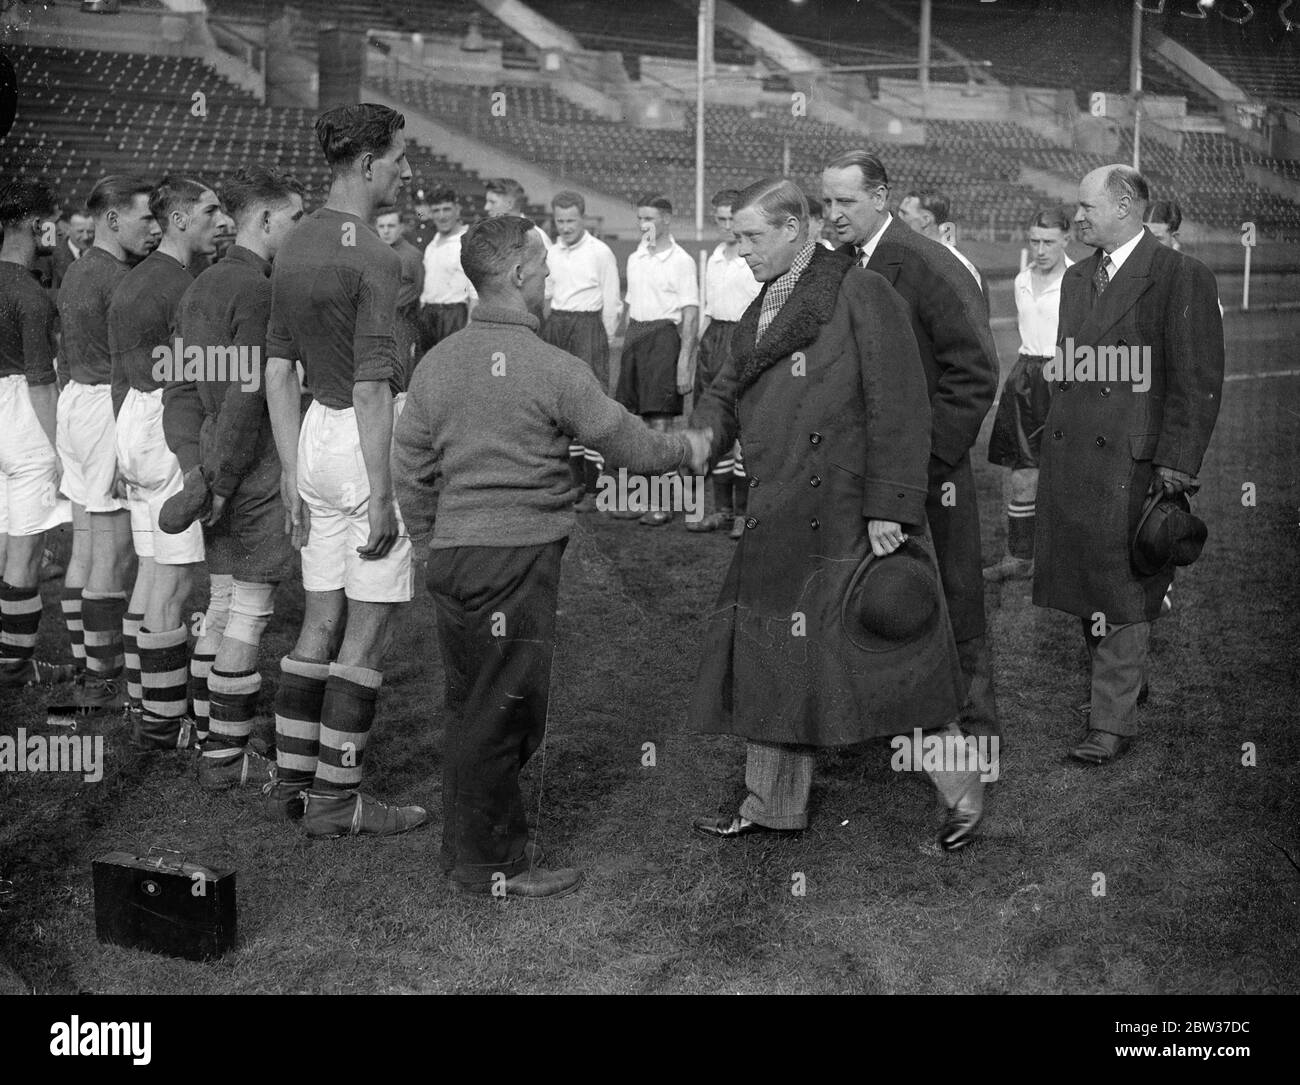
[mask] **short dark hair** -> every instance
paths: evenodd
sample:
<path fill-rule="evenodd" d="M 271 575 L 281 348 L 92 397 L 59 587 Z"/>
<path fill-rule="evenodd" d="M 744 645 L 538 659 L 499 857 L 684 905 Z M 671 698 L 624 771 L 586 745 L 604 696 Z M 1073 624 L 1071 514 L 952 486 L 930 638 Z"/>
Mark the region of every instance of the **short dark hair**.
<path fill-rule="evenodd" d="M 933 215 L 936 224 L 952 222 L 950 202 L 947 196 L 935 190 L 924 189 L 919 191 L 915 190 L 909 191 L 907 198 L 917 198 L 919 207 Z"/>
<path fill-rule="evenodd" d="M 521 209 L 526 197 L 525 191 L 522 185 L 515 179 L 506 177 L 489 179 L 485 184 L 485 192 L 508 196 L 516 209 Z"/>
<path fill-rule="evenodd" d="M 0 185 L 0 223 L 7 227 L 17 224 L 33 216 L 45 218 L 53 215 L 58 208 L 57 200 L 51 187 L 45 182 L 23 178 L 14 178 Z"/>
<path fill-rule="evenodd" d="M 740 198 L 740 193 L 737 189 L 731 188 L 726 188 L 720 190 L 714 194 L 711 200 L 711 206 L 715 209 L 719 207 L 726 206 L 730 208 L 734 211 L 736 208 L 736 201 Z"/>
<path fill-rule="evenodd" d="M 890 187 L 886 170 L 878 156 L 864 149 L 855 149 L 844 153 L 827 162 L 823 169 L 848 169 L 856 166 L 862 173 L 864 187 L 868 189 L 880 186 Z"/>
<path fill-rule="evenodd" d="M 636 207 L 651 207 L 669 216 L 673 213 L 672 204 L 666 196 L 657 193 L 643 194 L 637 201 Z"/>
<path fill-rule="evenodd" d="M 1180 206 L 1176 201 L 1157 200 L 1152 202 L 1147 209 L 1143 217 L 1144 222 L 1165 224 L 1171 233 L 1176 233 L 1180 228 L 1182 220 L 1182 214 Z"/>
<path fill-rule="evenodd" d="M 772 177 L 754 182 L 737 194 L 737 201 L 733 206 L 733 213 L 752 206 L 757 207 L 769 224 L 776 225 L 792 216 L 806 223 L 808 211 L 808 200 L 800 187 L 788 179 Z"/>
<path fill-rule="evenodd" d="M 142 177 L 133 175 L 109 175 L 102 178 L 96 183 L 86 201 L 87 212 L 97 218 L 112 210 L 120 210 L 130 206 L 138 195 L 152 196 L 154 189 L 152 183 Z"/>
<path fill-rule="evenodd" d="M 1067 234 L 1071 231 L 1071 219 L 1067 210 L 1059 205 L 1054 207 L 1041 209 L 1035 213 L 1029 223 L 1027 228 L 1057 229 Z"/>
<path fill-rule="evenodd" d="M 381 155 L 388 150 L 396 133 L 405 127 L 404 115 L 386 106 L 372 103 L 361 103 L 356 105 L 340 106 L 323 113 L 315 122 L 315 132 L 324 157 L 333 172 L 353 164 L 365 154 Z"/>
<path fill-rule="evenodd" d="M 443 185 L 434 189 L 425 196 L 424 202 L 431 206 L 447 203 L 458 205 L 460 201 L 457 193 L 451 186 Z"/>
<path fill-rule="evenodd" d="M 580 214 L 586 216 L 585 201 L 580 193 L 570 190 L 565 190 L 556 194 L 551 201 L 551 206 L 553 211 L 559 208 L 576 208 Z"/>
<path fill-rule="evenodd" d="M 303 196 L 305 192 L 304 186 L 293 176 L 277 168 L 263 165 L 255 165 L 241 168 L 223 186 L 222 198 L 226 211 L 239 223 L 257 207 L 269 205 L 276 206 L 289 201 L 293 195 Z"/>
<path fill-rule="evenodd" d="M 470 226 L 462 238 L 460 258 L 462 268 L 476 290 L 481 291 L 484 285 L 507 271 L 522 260 L 530 243 L 535 243 L 533 222 L 521 216 L 508 215 L 483 220 Z"/>
<path fill-rule="evenodd" d="M 175 211 L 180 210 L 188 212 L 204 191 L 212 191 L 211 186 L 193 178 L 175 177 L 168 175 L 163 177 L 150 196 L 149 206 L 151 212 L 164 232 L 168 232 L 170 215 Z"/>
<path fill-rule="evenodd" d="M 1114 165 L 1108 172 L 1105 182 L 1105 187 L 1112 200 L 1116 202 L 1126 195 L 1143 210 L 1150 201 L 1150 185 L 1139 171 L 1127 165 Z"/>

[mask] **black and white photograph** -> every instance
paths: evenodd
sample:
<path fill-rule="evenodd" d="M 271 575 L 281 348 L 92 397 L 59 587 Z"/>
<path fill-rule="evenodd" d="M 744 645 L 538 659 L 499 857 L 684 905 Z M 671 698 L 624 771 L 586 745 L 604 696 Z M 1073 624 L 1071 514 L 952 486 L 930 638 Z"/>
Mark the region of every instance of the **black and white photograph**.
<path fill-rule="evenodd" d="M 1278 1038 L 1262 999 L 1300 989 L 1300 3 L 1268 0 L 0 0 L 0 989 L 34 1055 L 185 1067 L 184 1031 L 228 1006 L 167 996 L 573 995 L 862 996 L 886 1034 L 929 1015 L 993 1026 L 1083 1013 L 1070 1033 L 1017 1036 L 1008 1065 L 1036 1065 L 1066 1042 L 1088 1069 L 1132 1060 L 1249 1061 Z M 364 1000 L 348 1011 L 381 1029 L 394 1003 Z M 270 1015 L 315 1013 L 278 999 Z"/>

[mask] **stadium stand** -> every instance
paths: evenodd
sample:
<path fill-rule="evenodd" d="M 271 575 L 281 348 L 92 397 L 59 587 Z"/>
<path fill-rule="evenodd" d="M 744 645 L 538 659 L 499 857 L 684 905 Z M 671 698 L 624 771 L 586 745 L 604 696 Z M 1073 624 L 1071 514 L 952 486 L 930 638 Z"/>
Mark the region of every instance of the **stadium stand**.
<path fill-rule="evenodd" d="M 813 6 L 775 5 L 756 0 L 741 0 L 737 6 L 828 64 L 840 66 L 895 63 L 916 66 L 918 51 L 918 33 L 905 22 L 890 15 L 883 4 L 864 5 L 852 0 L 825 0 Z M 947 81 L 965 81 L 964 69 L 935 69 L 935 79 Z M 901 74 L 897 71 L 882 74 Z"/>
<path fill-rule="evenodd" d="M 456 39 L 463 43 L 475 34 L 485 42 L 501 43 L 503 64 L 508 67 L 535 70 L 538 65 L 535 49 L 523 38 L 472 0 L 298 0 L 287 4 L 279 0 L 213 0 L 212 9 L 219 16 L 263 23 L 280 18 L 287 6 L 296 13 L 292 34 L 295 49 L 307 56 L 316 56 L 318 30 L 327 27 L 343 27 L 360 30 L 423 34 L 427 37 Z"/>
<path fill-rule="evenodd" d="M 1160 22 L 1160 29 L 1172 39 L 1184 45 L 1243 91 L 1259 98 L 1300 104 L 1300 44 L 1295 33 L 1287 33 L 1275 13 L 1266 11 L 1262 4 L 1259 16 L 1240 26 L 1223 18 L 1200 20 L 1177 16 L 1171 12 Z"/>
<path fill-rule="evenodd" d="M 531 0 L 529 6 L 575 35 L 584 49 L 621 51 L 628 57 L 646 55 L 695 61 L 697 48 L 696 4 L 677 0 L 652 7 L 642 7 L 630 4 L 611 4 L 602 0 Z M 722 28 L 715 31 L 715 59 L 718 64 L 747 65 L 754 63 L 755 54 L 743 41 Z"/>
<path fill-rule="evenodd" d="M 195 173 L 216 183 L 241 164 L 262 160 L 292 171 L 307 185 L 314 203 L 324 196 L 329 177 L 314 136 L 314 110 L 264 107 L 197 59 L 12 45 L 9 51 L 19 75 L 19 117 L 12 132 L 0 147 L 0 171 L 41 173 L 67 195 L 84 195 L 99 176 L 114 171 Z M 447 159 L 413 143 L 407 152 L 415 177 L 411 190 L 446 182 L 461 192 L 467 216 L 481 211 L 482 180 Z M 191 96 L 196 90 L 205 94 L 207 117 L 190 115 Z"/>

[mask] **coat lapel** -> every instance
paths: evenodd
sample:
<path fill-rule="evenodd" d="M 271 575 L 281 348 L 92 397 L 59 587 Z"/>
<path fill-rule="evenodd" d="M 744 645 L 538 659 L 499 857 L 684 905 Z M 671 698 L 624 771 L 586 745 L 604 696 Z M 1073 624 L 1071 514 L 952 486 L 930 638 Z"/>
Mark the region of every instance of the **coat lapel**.
<path fill-rule="evenodd" d="M 817 246 L 808 267 L 799 279 L 793 291 L 766 331 L 761 342 L 755 343 L 758 319 L 767 285 L 742 316 L 733 338 L 736 370 L 740 393 L 752 385 L 765 371 L 794 352 L 812 344 L 834 311 L 843 277 L 854 266 L 852 257 Z"/>
<path fill-rule="evenodd" d="M 872 255 L 867 264 L 867 268 L 883 276 L 892 286 L 896 284 L 903 263 L 903 250 L 895 245 L 887 245 L 886 242 L 894 241 L 898 232 L 911 229 L 895 217 L 882 234 Z"/>
<path fill-rule="evenodd" d="M 1103 295 L 1093 304 L 1078 335 L 1079 340 L 1090 343 L 1098 342 L 1135 306 L 1140 298 L 1153 284 L 1150 272 L 1155 248 L 1160 244 L 1144 229 L 1142 238 L 1119 270 Z M 1097 250 L 1092 260 L 1088 261 L 1088 276 L 1087 299 L 1092 302 L 1091 283 L 1102 256 L 1101 250 Z"/>

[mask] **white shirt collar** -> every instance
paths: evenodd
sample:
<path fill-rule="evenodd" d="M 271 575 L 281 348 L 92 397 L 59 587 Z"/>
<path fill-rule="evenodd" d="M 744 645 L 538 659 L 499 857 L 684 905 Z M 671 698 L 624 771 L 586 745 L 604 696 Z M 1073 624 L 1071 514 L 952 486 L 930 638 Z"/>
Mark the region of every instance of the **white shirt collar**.
<path fill-rule="evenodd" d="M 867 242 L 865 242 L 861 247 L 862 258 L 868 260 L 872 257 L 881 237 L 892 221 L 892 213 L 887 213 L 883 223 Z"/>
<path fill-rule="evenodd" d="M 1109 259 L 1111 269 L 1109 274 L 1112 278 L 1119 270 L 1141 240 L 1145 231 L 1141 229 L 1134 237 L 1104 258 Z"/>
<path fill-rule="evenodd" d="M 670 237 L 668 246 L 659 251 L 652 251 L 647 241 L 643 239 L 635 252 L 636 255 L 656 258 L 660 260 L 666 260 L 671 253 L 678 247 L 674 239 Z"/>
<path fill-rule="evenodd" d="M 590 235 L 590 231 L 584 229 L 583 234 L 574 244 L 570 245 L 561 240 L 557 241 L 558 246 L 565 252 L 573 251 L 584 244 Z"/>

